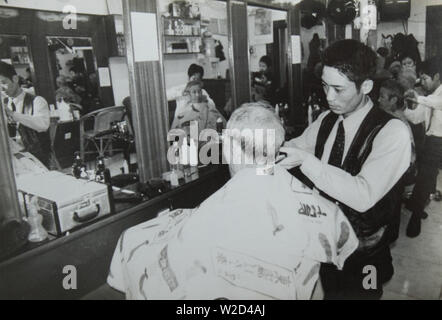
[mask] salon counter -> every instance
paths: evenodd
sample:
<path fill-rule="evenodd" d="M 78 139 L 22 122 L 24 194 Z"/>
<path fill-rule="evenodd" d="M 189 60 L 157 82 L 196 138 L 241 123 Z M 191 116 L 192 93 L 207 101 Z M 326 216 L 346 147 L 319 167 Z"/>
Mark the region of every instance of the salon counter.
<path fill-rule="evenodd" d="M 197 206 L 226 183 L 229 177 L 227 166 L 213 166 L 201 171 L 199 179 L 188 183 L 152 199 L 134 206 L 129 206 L 124 210 L 65 236 L 49 241 L 10 259 L 0 263 L 0 299 L 78 299 L 103 285 L 106 281 L 111 259 L 119 237 L 124 230 L 138 224 L 153 218 L 160 212 L 170 207 L 177 208 L 192 208 Z M 76 268 L 77 289 L 64 289 L 63 280 L 75 275 L 65 270 L 65 266 L 72 266 Z"/>

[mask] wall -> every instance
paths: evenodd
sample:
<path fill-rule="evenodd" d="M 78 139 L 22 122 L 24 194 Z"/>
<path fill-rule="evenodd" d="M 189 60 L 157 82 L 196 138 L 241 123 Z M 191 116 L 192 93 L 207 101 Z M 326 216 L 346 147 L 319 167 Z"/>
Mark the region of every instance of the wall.
<path fill-rule="evenodd" d="M 64 7 L 67 5 L 72 5 L 77 9 L 77 13 L 81 13 L 99 15 L 105 15 L 109 14 L 108 6 L 106 0 L 89 0 L 91 1 L 83 0 L 8 0 L 8 3 L 4 6 L 12 7 L 42 10 L 55 11 L 62 12 Z"/>
<path fill-rule="evenodd" d="M 253 6 L 248 6 L 248 24 L 249 46 L 253 48 L 253 53 L 250 54 L 250 70 L 253 72 L 259 70 L 259 59 L 267 53 L 266 44 L 273 43 L 273 33 L 267 37 L 260 36 L 256 38 L 255 31 L 255 17 L 254 10 L 259 7 Z M 280 10 L 271 10 L 272 14 L 272 21 L 285 20 L 287 21 L 287 12 Z M 272 26 L 273 29 L 273 23 Z"/>
<path fill-rule="evenodd" d="M 129 74 L 126 57 L 110 57 L 109 60 L 109 66 L 115 103 L 116 106 L 122 105 L 123 99 L 130 95 L 129 86 Z"/>
<path fill-rule="evenodd" d="M 432 5 L 442 5 L 442 0 L 411 0 L 411 6 L 410 17 L 407 23 L 408 29 L 408 34 L 413 34 L 419 43 L 419 50 L 421 54 L 422 59 L 426 58 L 425 57 L 425 47 L 426 13 L 426 7 Z M 393 22 L 382 22 L 378 23 L 377 34 L 377 39 L 378 47 L 382 45 L 382 34 L 387 35 L 391 34 L 393 35 L 400 32 L 405 33 L 403 25 L 401 21 L 395 21 Z"/>

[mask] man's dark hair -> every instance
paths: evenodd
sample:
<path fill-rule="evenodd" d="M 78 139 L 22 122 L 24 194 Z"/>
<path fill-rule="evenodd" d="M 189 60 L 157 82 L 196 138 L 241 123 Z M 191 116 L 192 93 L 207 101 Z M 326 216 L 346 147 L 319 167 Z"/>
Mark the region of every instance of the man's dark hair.
<path fill-rule="evenodd" d="M 0 61 L 0 75 L 1 75 L 11 80 L 12 81 L 14 76 L 17 75 L 17 74 L 13 66 L 12 65 L 2 61 Z"/>
<path fill-rule="evenodd" d="M 438 72 L 441 76 L 442 75 L 440 71 L 441 67 L 441 60 L 435 57 L 426 60 L 421 63 L 418 69 L 420 75 L 421 74 L 425 74 L 431 77 L 432 79 Z"/>
<path fill-rule="evenodd" d="M 391 99 L 394 97 L 398 98 L 397 99 L 397 104 L 396 102 L 397 109 L 395 110 L 400 110 L 404 108 L 404 97 L 405 89 L 400 83 L 395 80 L 391 79 L 382 82 L 382 83 L 380 88 L 384 88 L 388 90 L 389 94 L 389 99 Z"/>
<path fill-rule="evenodd" d="M 262 56 L 259 61 L 260 62 L 262 62 L 266 64 L 269 69 L 272 65 L 272 64 L 271 60 L 269 56 Z"/>
<path fill-rule="evenodd" d="M 385 58 L 388 56 L 389 52 L 389 50 L 385 47 L 380 47 L 377 51 L 377 53 L 381 56 Z"/>
<path fill-rule="evenodd" d="M 398 60 L 401 62 L 401 64 L 404 59 L 409 58 L 416 64 L 417 64 L 417 58 L 414 53 L 408 52 L 403 52 L 399 55 Z"/>
<path fill-rule="evenodd" d="M 346 76 L 356 84 L 357 89 L 359 89 L 362 83 L 366 80 L 372 78 L 376 71 L 376 53 L 371 48 L 356 40 L 347 39 L 345 40 L 337 41 L 331 45 L 324 51 L 322 59 L 324 65 L 335 68 Z"/>
<path fill-rule="evenodd" d="M 188 69 L 188 76 L 189 78 L 195 74 L 199 73 L 200 74 L 202 79 L 204 75 L 204 68 L 196 64 L 191 64 Z"/>

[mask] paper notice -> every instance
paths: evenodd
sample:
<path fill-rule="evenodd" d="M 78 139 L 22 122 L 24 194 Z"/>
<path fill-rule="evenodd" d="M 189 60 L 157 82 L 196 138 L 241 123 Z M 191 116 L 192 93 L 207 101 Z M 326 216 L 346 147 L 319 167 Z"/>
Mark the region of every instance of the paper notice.
<path fill-rule="evenodd" d="M 100 67 L 102 68 L 98 68 L 100 85 L 102 87 L 107 87 L 111 86 L 111 80 L 110 75 L 109 68 L 105 67 Z"/>
<path fill-rule="evenodd" d="M 292 64 L 300 64 L 302 60 L 301 45 L 301 40 L 299 35 L 293 35 L 291 36 L 292 56 Z"/>

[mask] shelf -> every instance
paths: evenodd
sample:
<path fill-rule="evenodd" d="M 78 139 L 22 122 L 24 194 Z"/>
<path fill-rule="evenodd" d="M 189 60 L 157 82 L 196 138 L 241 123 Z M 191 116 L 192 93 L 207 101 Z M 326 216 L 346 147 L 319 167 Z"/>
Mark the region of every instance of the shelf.
<path fill-rule="evenodd" d="M 178 52 L 176 53 L 164 53 L 164 55 L 184 55 L 195 54 L 199 54 L 202 52 Z"/>
<path fill-rule="evenodd" d="M 181 20 L 192 21 L 199 22 L 202 20 L 199 18 L 194 18 L 178 17 L 163 17 L 165 16 L 161 17 L 166 20 Z"/>
<path fill-rule="evenodd" d="M 184 38 L 182 37 L 189 38 L 199 38 L 203 36 L 199 35 L 170 35 L 164 34 L 164 37 L 175 37 Z"/>

